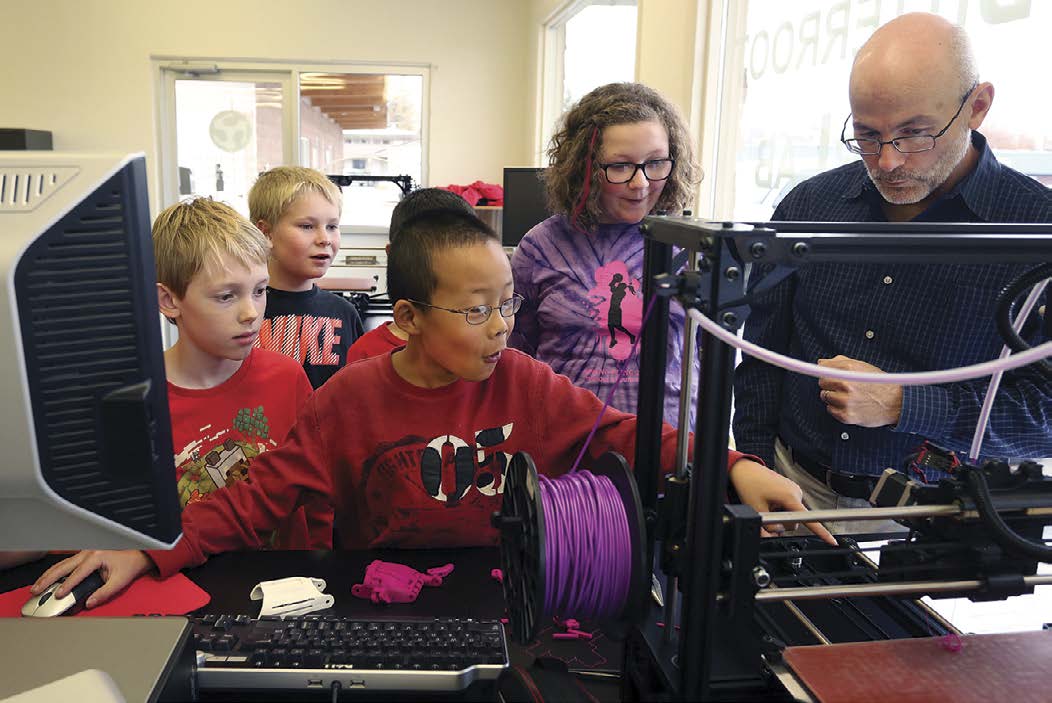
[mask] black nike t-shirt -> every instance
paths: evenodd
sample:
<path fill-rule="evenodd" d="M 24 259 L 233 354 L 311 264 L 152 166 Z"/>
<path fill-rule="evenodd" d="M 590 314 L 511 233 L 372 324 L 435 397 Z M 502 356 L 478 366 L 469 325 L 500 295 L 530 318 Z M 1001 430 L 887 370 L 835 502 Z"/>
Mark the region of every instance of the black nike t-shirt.
<path fill-rule="evenodd" d="M 344 366 L 348 349 L 363 333 L 363 325 L 357 310 L 350 302 L 338 295 L 319 289 L 315 284 L 310 291 L 292 292 L 269 288 L 264 319 L 256 345 L 296 359 L 302 364 L 313 388 L 317 388 Z"/>

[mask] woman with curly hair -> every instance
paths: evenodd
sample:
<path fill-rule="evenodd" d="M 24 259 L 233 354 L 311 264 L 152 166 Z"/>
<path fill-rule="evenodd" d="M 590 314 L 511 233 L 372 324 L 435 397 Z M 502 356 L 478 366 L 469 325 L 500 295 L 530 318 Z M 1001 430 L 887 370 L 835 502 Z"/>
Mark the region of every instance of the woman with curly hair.
<path fill-rule="evenodd" d="M 643 239 L 638 225 L 645 216 L 659 210 L 676 212 L 690 201 L 699 172 L 685 123 L 677 108 L 655 90 L 638 83 L 613 83 L 592 90 L 565 114 L 548 150 L 549 164 L 545 177 L 549 208 L 556 214 L 534 227 L 522 240 L 512 259 L 515 289 L 527 298 L 517 316 L 510 344 L 549 364 L 553 369 L 604 399 L 625 363 L 624 378 L 610 401 L 614 409 L 636 413 L 639 371 L 638 353 L 630 354 L 639 332 L 644 307 L 642 297 Z M 676 426 L 681 376 L 684 318 L 683 307 L 672 303 L 664 420 Z"/>

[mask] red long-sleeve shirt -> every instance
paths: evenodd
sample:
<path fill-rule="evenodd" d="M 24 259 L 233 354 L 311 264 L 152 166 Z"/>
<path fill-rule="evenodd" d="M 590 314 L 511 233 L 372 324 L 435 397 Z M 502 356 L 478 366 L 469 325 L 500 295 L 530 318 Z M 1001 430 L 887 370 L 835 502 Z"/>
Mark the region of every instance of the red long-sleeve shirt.
<path fill-rule="evenodd" d="M 451 547 L 495 544 L 497 536 L 488 519 L 499 507 L 503 490 L 502 475 L 512 454 L 521 450 L 530 453 L 541 473 L 556 476 L 568 472 L 602 405 L 598 398 L 529 356 L 507 349 L 490 378 L 482 382 L 459 381 L 435 390 L 411 385 L 395 373 L 389 353 L 346 366 L 313 394 L 283 445 L 258 457 L 252 468 L 252 480 L 214 493 L 208 501 L 192 504 L 183 513 L 183 539 L 170 551 L 149 551 L 162 576 L 202 563 L 211 553 L 262 546 L 259 538 L 310 496 L 331 496 L 342 541 L 350 548 L 382 547 Z M 631 458 L 635 452 L 636 418 L 608 407 L 588 452 L 593 458 L 611 449 Z M 674 466 L 675 430 L 666 424 L 663 430 L 661 468 L 667 470 Z M 744 455 L 731 451 L 728 466 Z"/>
<path fill-rule="evenodd" d="M 406 341 L 398 337 L 390 331 L 388 324 L 384 323 L 358 338 L 347 352 L 347 365 L 356 361 L 379 355 L 405 346 Z"/>

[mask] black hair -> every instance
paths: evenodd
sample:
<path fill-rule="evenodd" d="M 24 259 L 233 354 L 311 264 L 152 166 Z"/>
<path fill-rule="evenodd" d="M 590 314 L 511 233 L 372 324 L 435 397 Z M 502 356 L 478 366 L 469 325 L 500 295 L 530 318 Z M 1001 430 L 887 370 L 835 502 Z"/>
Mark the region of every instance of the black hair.
<path fill-rule="evenodd" d="M 471 205 L 461 196 L 450 191 L 439 188 L 424 188 L 410 192 L 393 208 L 389 229 L 389 240 L 393 243 L 406 222 L 426 212 L 439 211 L 447 211 L 458 212 L 466 215 L 475 216 L 475 212 Z"/>
<path fill-rule="evenodd" d="M 388 298 L 393 302 L 403 299 L 429 303 L 437 284 L 437 276 L 432 262 L 436 253 L 449 248 L 470 246 L 491 241 L 501 243 L 494 231 L 474 215 L 463 212 L 447 210 L 430 210 L 419 213 L 403 222 L 396 238 L 391 244 L 387 267 Z"/>

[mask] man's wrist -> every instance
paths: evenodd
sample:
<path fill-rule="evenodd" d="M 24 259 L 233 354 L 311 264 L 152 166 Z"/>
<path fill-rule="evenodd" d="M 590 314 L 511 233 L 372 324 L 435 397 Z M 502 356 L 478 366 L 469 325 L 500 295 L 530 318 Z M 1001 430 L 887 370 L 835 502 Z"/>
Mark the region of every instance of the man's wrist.
<path fill-rule="evenodd" d="M 938 437 L 945 436 L 947 428 L 952 420 L 952 403 L 950 391 L 944 387 L 928 385 L 929 386 L 902 386 L 902 399 L 898 422 L 892 427 L 892 431 L 922 435 L 928 437 Z"/>

